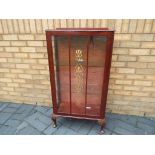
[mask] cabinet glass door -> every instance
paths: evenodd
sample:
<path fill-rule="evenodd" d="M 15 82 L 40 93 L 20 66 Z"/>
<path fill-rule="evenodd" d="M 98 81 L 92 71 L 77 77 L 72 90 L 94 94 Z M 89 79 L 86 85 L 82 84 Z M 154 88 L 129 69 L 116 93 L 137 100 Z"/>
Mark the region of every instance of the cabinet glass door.
<path fill-rule="evenodd" d="M 104 70 L 105 57 L 106 45 L 106 37 L 102 36 L 53 36 L 54 44 L 53 51 L 54 57 L 55 67 L 56 93 L 58 109 L 58 113 L 74 114 L 75 115 L 100 116 L 100 111 L 102 91 L 103 80 Z"/>

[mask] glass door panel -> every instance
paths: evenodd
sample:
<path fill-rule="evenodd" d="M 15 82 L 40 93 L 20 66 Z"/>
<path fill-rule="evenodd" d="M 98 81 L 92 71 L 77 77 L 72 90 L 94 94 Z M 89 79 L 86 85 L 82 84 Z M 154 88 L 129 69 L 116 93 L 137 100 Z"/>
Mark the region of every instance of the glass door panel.
<path fill-rule="evenodd" d="M 104 69 L 105 60 L 106 46 L 106 37 L 102 36 L 92 36 L 91 39 L 89 48 L 88 59 L 88 69 L 87 88 L 87 98 L 86 111 L 86 115 L 95 116 L 100 116 L 100 111 L 102 92 L 103 81 Z"/>
<path fill-rule="evenodd" d="M 85 115 L 85 106 L 86 88 L 86 70 L 87 52 L 87 46 L 89 41 L 89 37 L 87 36 L 72 36 L 71 39 L 71 50 L 70 48 L 71 56 L 71 104 L 71 112 L 72 114 Z"/>

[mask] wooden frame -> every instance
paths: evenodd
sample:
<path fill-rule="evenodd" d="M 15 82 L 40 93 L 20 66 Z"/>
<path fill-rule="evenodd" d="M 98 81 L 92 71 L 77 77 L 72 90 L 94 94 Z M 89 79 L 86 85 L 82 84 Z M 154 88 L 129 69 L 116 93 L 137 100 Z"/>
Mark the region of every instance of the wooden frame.
<path fill-rule="evenodd" d="M 65 117 L 71 117 L 73 118 L 98 120 L 98 121 L 101 126 L 101 133 L 103 133 L 103 128 L 105 124 L 105 113 L 107 97 L 108 89 L 109 78 L 111 62 L 112 52 L 114 36 L 114 31 L 107 28 L 83 28 L 79 29 L 70 28 L 72 29 L 60 28 L 62 29 L 52 30 L 46 30 L 47 49 L 48 51 L 49 70 L 50 74 L 51 90 L 53 105 L 53 113 L 52 115 L 53 127 L 56 127 L 56 118 L 60 116 Z M 95 36 L 105 36 L 107 39 L 106 46 L 105 63 L 103 79 L 102 92 L 101 102 L 100 111 L 100 115 L 98 116 L 91 116 L 84 114 L 86 115 L 75 114 L 69 113 L 71 114 L 63 113 L 59 113 L 58 110 L 56 98 L 56 83 L 55 79 L 54 60 L 53 55 L 52 40 L 52 36 L 68 36 L 69 38 L 73 36 L 90 36 L 88 37 Z M 70 82 L 70 107 L 71 105 L 71 81 Z M 87 61 L 87 72 L 88 70 L 88 60 Z M 68 44 L 70 50 L 70 40 Z M 86 81 L 86 89 L 87 87 L 87 79 Z M 71 71 L 68 72 L 71 74 Z M 87 55 L 88 53 L 88 51 L 87 49 Z M 88 55 L 87 56 L 87 60 L 88 59 Z M 86 90 L 86 94 L 87 96 L 87 92 Z M 70 62 L 70 57 L 69 60 Z M 69 66 L 70 68 L 70 63 Z M 71 76 L 70 79 L 71 80 Z"/>

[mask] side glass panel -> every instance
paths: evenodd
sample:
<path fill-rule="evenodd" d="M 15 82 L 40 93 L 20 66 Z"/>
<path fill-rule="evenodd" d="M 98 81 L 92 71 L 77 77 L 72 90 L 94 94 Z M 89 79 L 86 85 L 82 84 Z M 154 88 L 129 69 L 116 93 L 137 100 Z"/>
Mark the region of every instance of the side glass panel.
<path fill-rule="evenodd" d="M 100 116 L 100 111 L 102 92 L 103 81 L 104 69 L 105 60 L 106 46 L 106 37 L 102 36 L 93 36 L 95 37 L 91 37 L 90 46 L 89 45 L 88 63 L 88 69 L 87 88 L 87 100 L 86 111 L 86 115 L 95 116 Z"/>
<path fill-rule="evenodd" d="M 69 114 L 70 112 L 70 99 L 69 76 L 69 52 L 68 41 L 68 37 L 66 36 L 55 36 L 54 38 L 53 36 L 54 49 L 53 55 L 54 53 L 55 69 L 56 88 L 56 95 L 57 99 L 58 111 L 60 113 L 65 113 Z"/>

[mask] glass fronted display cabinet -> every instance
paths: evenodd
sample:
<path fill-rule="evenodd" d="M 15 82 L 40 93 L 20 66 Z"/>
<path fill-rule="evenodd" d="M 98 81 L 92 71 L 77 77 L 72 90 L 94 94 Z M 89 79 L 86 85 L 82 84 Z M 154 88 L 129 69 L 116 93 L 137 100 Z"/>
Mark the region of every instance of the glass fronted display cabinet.
<path fill-rule="evenodd" d="M 105 112 L 107 96 L 110 69 L 112 53 L 113 41 L 114 35 L 114 31 L 107 28 L 89 29 L 91 28 L 67 29 L 63 29 L 50 30 L 46 30 L 47 48 L 48 52 L 49 68 L 51 85 L 51 89 L 53 105 L 53 113 L 52 115 L 53 127 L 56 127 L 56 118 L 60 116 L 65 117 L 70 117 L 84 119 L 88 119 L 97 120 L 101 126 L 101 133 L 103 133 L 103 128 L 105 124 Z"/>

